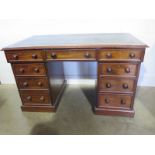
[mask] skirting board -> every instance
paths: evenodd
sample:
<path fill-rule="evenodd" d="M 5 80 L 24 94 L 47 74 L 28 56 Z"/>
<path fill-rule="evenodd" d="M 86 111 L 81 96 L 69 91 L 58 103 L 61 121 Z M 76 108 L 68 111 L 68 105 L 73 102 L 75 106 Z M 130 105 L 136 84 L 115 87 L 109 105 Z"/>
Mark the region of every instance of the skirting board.
<path fill-rule="evenodd" d="M 96 81 L 95 79 L 67 79 L 66 82 L 67 80 L 67 84 L 72 84 L 76 85 L 80 84 L 91 85 L 95 85 Z"/>

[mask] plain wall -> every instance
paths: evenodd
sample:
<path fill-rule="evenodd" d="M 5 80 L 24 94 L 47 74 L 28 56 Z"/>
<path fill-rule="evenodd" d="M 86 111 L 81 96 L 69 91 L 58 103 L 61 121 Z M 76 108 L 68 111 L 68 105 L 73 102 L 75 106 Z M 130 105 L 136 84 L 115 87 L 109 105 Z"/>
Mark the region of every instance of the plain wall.
<path fill-rule="evenodd" d="M 123 32 L 132 34 L 142 41 L 149 45 L 149 47 L 146 51 L 144 62 L 142 63 L 138 85 L 145 86 L 155 86 L 155 60 L 154 62 L 155 54 L 155 20 L 0 20 L 0 49 L 8 45 L 29 37 L 33 35 L 58 34 L 81 33 L 123 33 Z M 65 62 L 64 65 L 65 74 L 66 78 L 94 78 L 96 75 L 96 63 L 87 63 L 69 62 Z M 11 67 L 7 62 L 3 50 L 0 53 L 0 80 L 2 84 L 10 84 L 15 83 L 14 77 L 12 72 Z"/>

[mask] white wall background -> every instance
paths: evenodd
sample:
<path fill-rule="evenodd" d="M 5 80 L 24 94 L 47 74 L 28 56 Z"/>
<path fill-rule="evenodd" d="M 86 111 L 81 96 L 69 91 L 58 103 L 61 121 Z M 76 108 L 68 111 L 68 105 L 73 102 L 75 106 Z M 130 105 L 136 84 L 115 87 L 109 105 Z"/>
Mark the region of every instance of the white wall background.
<path fill-rule="evenodd" d="M 73 20 L 75 19 L 57 20 L 19 20 L 0 20 L 0 48 L 4 47 L 8 45 L 16 42 L 22 39 L 24 39 L 33 35 L 50 34 L 54 34 L 77 33 L 112 33 L 112 32 L 116 33 L 127 32 L 132 34 L 150 46 L 146 51 L 144 62 L 141 67 L 140 76 L 139 80 L 138 85 L 145 86 L 155 86 L 155 60 L 154 62 L 155 54 L 155 20 L 120 20 L 122 19 L 117 20 L 113 20 L 85 19 L 79 19 Z M 91 78 L 95 76 L 96 70 L 95 72 L 96 65 L 87 63 L 82 64 L 82 65 L 76 62 L 66 62 L 64 68 L 66 77 L 72 78 L 84 76 Z M 10 64 L 7 63 L 3 52 L 1 50 L 0 55 L 0 81 L 4 84 L 8 84 L 15 83 L 13 75 L 11 69 Z"/>

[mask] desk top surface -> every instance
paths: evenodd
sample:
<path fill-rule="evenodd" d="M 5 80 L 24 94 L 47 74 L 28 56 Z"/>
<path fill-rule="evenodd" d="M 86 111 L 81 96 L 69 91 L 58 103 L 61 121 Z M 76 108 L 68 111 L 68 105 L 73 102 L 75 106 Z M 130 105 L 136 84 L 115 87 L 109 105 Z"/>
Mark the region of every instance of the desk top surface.
<path fill-rule="evenodd" d="M 33 36 L 9 46 L 2 49 L 3 50 L 8 50 L 27 49 L 41 49 L 60 48 L 145 48 L 148 46 L 130 34 L 126 33 L 105 33 L 103 34 L 72 34 L 66 35 L 43 35 Z"/>

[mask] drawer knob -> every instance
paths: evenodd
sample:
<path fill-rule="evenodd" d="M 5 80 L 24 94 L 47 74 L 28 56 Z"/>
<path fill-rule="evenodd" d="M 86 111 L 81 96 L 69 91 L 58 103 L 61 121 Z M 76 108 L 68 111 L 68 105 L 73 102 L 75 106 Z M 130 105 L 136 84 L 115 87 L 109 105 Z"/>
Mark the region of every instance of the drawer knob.
<path fill-rule="evenodd" d="M 109 66 L 109 68 L 107 68 L 107 72 L 109 73 L 113 71 L 112 70 Z"/>
<path fill-rule="evenodd" d="M 35 67 L 37 68 L 34 68 L 34 70 L 37 74 L 39 72 L 39 68 Z"/>
<path fill-rule="evenodd" d="M 130 53 L 129 57 L 130 55 L 130 58 L 134 58 L 135 57 L 135 53 Z"/>
<path fill-rule="evenodd" d="M 112 54 L 111 53 L 107 53 L 106 56 L 108 58 L 112 58 Z"/>
<path fill-rule="evenodd" d="M 41 101 L 44 101 L 45 99 L 44 95 L 43 97 L 42 95 L 40 98 Z"/>
<path fill-rule="evenodd" d="M 130 68 L 126 67 L 128 68 L 125 68 L 125 72 L 128 73 L 130 73 Z"/>
<path fill-rule="evenodd" d="M 128 89 L 128 84 L 124 83 L 123 86 L 124 89 Z"/>
<path fill-rule="evenodd" d="M 13 57 L 16 61 L 19 57 L 17 56 L 19 55 L 14 54 Z"/>
<path fill-rule="evenodd" d="M 121 104 L 124 105 L 126 104 L 125 100 L 121 99 Z"/>
<path fill-rule="evenodd" d="M 51 56 L 53 59 L 57 59 L 55 58 L 57 57 L 55 53 L 52 53 Z"/>
<path fill-rule="evenodd" d="M 31 101 L 30 100 L 33 98 L 31 96 L 27 96 L 27 100 Z"/>
<path fill-rule="evenodd" d="M 33 54 L 32 57 L 33 59 L 37 59 L 39 57 L 35 54 Z"/>
<path fill-rule="evenodd" d="M 111 88 L 111 84 L 110 83 L 106 83 L 106 88 Z"/>
<path fill-rule="evenodd" d="M 42 87 L 40 86 L 42 86 L 42 82 L 38 82 L 38 86 Z"/>
<path fill-rule="evenodd" d="M 20 68 L 19 71 L 22 73 L 24 73 L 25 69 L 24 71 L 24 68 Z"/>
<path fill-rule="evenodd" d="M 85 58 L 90 58 L 91 57 L 90 53 L 85 53 L 84 57 L 85 55 Z"/>
<path fill-rule="evenodd" d="M 24 87 L 27 87 L 28 85 L 27 81 L 26 83 L 25 81 L 23 84 Z"/>
<path fill-rule="evenodd" d="M 107 104 L 111 102 L 110 101 L 107 97 L 105 100 L 105 104 L 106 102 Z"/>

